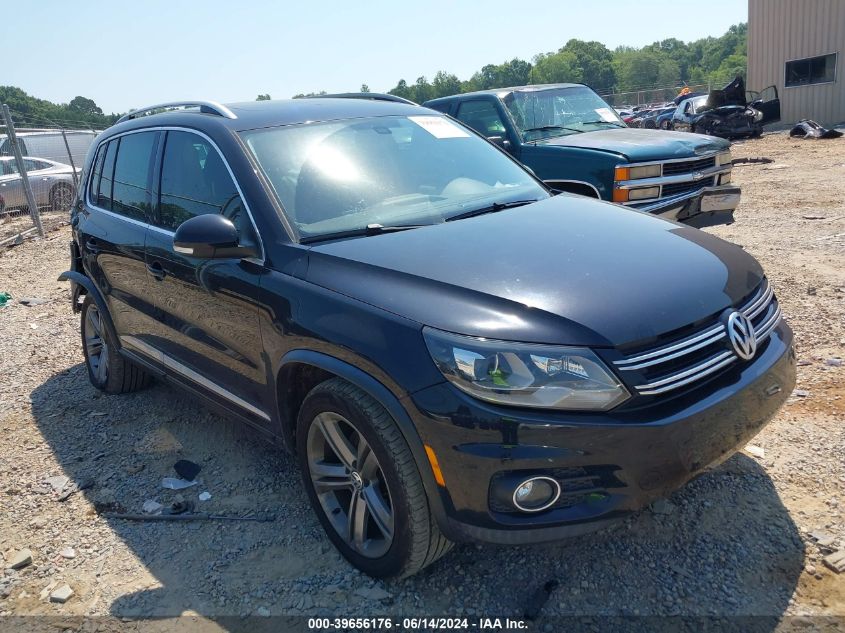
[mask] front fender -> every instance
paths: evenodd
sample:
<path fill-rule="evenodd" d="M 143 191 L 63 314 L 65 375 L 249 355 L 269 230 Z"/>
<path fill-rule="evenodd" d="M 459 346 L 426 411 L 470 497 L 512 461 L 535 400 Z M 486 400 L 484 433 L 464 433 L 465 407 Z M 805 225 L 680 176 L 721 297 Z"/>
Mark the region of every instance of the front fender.
<path fill-rule="evenodd" d="M 424 484 L 432 511 L 441 529 L 446 526 L 445 513 L 440 489 L 436 483 L 421 439 L 411 418 L 398 398 L 383 384 L 359 368 L 337 358 L 318 351 L 306 349 L 295 349 L 286 353 L 281 360 L 280 371 L 287 365 L 294 363 L 311 365 L 335 375 L 351 383 L 369 395 L 385 408 L 396 423 L 411 451 Z"/>

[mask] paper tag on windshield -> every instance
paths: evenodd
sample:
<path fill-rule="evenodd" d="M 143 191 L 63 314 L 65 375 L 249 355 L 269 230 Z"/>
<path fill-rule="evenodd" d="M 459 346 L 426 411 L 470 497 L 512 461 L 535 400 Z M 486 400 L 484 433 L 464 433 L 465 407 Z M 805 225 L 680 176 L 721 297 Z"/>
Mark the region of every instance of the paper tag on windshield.
<path fill-rule="evenodd" d="M 433 116 L 410 116 L 409 119 L 424 129 L 435 137 L 440 139 L 447 138 L 453 138 L 468 137 L 471 135 L 445 117 Z"/>
<path fill-rule="evenodd" d="M 594 110 L 604 121 L 611 122 L 617 122 L 617 118 L 612 111 L 608 108 L 599 108 Z"/>

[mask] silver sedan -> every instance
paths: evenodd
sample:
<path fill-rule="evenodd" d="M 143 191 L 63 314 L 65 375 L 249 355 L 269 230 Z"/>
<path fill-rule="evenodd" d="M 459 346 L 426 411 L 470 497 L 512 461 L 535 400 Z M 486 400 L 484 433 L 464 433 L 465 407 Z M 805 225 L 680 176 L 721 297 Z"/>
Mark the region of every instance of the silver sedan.
<path fill-rule="evenodd" d="M 75 194 L 75 189 L 72 166 L 42 158 L 24 157 L 24 163 L 38 207 L 48 207 L 54 210 L 67 210 L 71 207 Z M 0 214 L 9 213 L 15 210 L 25 210 L 28 206 L 22 180 L 14 157 L 0 156 Z"/>

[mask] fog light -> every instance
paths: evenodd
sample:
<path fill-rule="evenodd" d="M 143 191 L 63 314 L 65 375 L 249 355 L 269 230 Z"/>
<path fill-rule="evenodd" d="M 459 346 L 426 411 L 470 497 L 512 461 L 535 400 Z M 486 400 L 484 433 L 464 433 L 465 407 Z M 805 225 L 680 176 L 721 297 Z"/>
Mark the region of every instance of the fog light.
<path fill-rule="evenodd" d="M 548 477 L 534 477 L 524 481 L 515 488 L 513 495 L 513 503 L 519 509 L 525 512 L 537 512 L 546 509 L 555 503 L 558 499 L 560 495 L 560 487 L 557 481 Z"/>

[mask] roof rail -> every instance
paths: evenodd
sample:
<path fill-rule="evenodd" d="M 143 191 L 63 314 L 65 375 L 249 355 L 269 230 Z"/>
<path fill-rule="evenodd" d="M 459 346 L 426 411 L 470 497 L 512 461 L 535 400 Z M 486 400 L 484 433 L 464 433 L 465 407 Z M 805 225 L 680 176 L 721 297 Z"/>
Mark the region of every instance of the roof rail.
<path fill-rule="evenodd" d="M 134 110 L 124 115 L 117 120 L 117 124 L 140 117 L 156 110 L 197 107 L 201 113 L 211 114 L 230 119 L 236 119 L 237 117 L 229 108 L 216 102 L 208 101 L 183 101 L 179 102 L 171 102 L 158 104 Z"/>
<path fill-rule="evenodd" d="M 364 94 L 360 92 L 356 93 L 353 92 L 349 93 L 339 93 L 333 94 L 315 95 L 308 97 L 299 97 L 302 98 L 337 98 L 360 99 L 366 99 L 378 101 L 386 101 L 406 104 L 411 105 L 419 105 L 414 102 L 398 96 L 390 94 L 365 92 Z"/>

